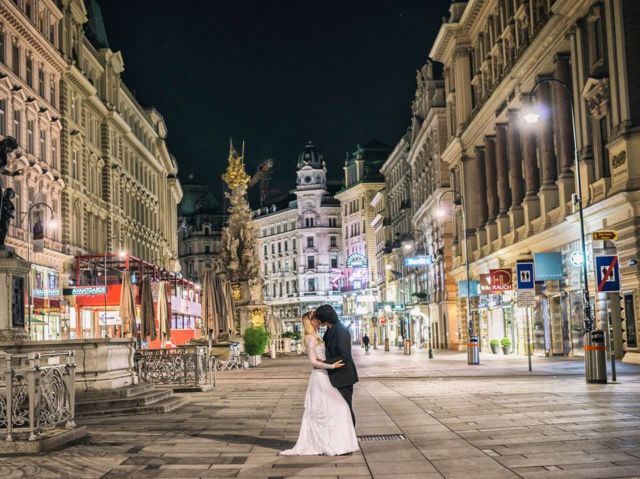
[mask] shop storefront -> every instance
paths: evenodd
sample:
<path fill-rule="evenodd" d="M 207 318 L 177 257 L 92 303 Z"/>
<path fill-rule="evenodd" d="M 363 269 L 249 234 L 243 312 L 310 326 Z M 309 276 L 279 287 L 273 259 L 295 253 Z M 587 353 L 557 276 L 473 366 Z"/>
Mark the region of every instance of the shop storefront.
<path fill-rule="evenodd" d="M 25 306 L 25 323 L 30 325 L 31 338 L 35 340 L 55 340 L 64 338 L 63 323 L 63 316 L 64 310 L 62 302 L 58 271 L 48 267 L 32 264 L 31 269 L 31 293 Z"/>

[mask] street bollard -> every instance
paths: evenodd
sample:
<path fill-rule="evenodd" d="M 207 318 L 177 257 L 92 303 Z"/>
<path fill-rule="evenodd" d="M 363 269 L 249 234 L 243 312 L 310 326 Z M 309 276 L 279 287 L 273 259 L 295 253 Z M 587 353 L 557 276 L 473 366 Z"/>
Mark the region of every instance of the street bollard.
<path fill-rule="evenodd" d="M 478 336 L 470 336 L 467 344 L 468 360 L 468 365 L 480 365 L 479 350 L 479 340 Z"/>
<path fill-rule="evenodd" d="M 429 347 L 428 350 L 428 357 L 429 359 L 433 359 L 434 355 L 433 357 L 433 352 L 432 347 Z"/>
<path fill-rule="evenodd" d="M 585 362 L 585 374 L 586 382 L 592 384 L 607 384 L 606 354 L 605 337 L 604 331 L 598 330 L 594 330 L 585 332 L 584 340 Z"/>
<path fill-rule="evenodd" d="M 411 341 L 409 340 L 405 340 L 404 347 L 404 355 L 410 355 L 411 353 Z"/>
<path fill-rule="evenodd" d="M 384 343 L 384 351 L 388 352 L 389 350 L 390 352 L 390 343 L 389 338 L 385 338 Z"/>

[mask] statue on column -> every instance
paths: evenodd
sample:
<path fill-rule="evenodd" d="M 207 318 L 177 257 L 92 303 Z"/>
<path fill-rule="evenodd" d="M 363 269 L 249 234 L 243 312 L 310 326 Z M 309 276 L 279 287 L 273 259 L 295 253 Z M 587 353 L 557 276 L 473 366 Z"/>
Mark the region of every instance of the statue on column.
<path fill-rule="evenodd" d="M 1 176 L 7 176 L 14 177 L 22 174 L 22 170 L 10 171 L 5 167 L 7 167 L 9 155 L 18 148 L 18 144 L 14 137 L 6 137 L 0 141 L 0 250 L 6 250 L 5 242 L 9 227 L 10 221 L 15 218 L 15 207 L 13 200 L 15 197 L 15 191 L 11 188 L 4 188 Z"/>
<path fill-rule="evenodd" d="M 247 191 L 251 178 L 246 172 L 244 162 L 244 146 L 242 154 L 238 154 L 231 143 L 228 161 L 228 166 L 222 178 L 228 186 L 230 191 L 226 195 L 230 202 L 228 224 L 223 230 L 223 245 L 222 258 L 231 281 L 246 281 L 249 288 L 250 299 L 251 303 L 262 303 L 262 278 L 260 272 L 257 241 L 252 220 L 252 213 L 247 198 Z"/>

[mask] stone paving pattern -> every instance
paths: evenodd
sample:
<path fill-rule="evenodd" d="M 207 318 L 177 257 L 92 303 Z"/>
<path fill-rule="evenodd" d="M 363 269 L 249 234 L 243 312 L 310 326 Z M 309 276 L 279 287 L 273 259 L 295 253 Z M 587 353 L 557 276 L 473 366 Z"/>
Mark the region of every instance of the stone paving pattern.
<path fill-rule="evenodd" d="M 534 376 L 526 372 L 526 359 L 483 356 L 483 363 L 476 367 L 465 366 L 465 355 L 436 351 L 436 358 L 429 361 L 423 351 L 408 357 L 398 352 L 375 351 L 366 356 L 358 349 L 354 350 L 362 379 L 354 391 L 358 435 L 404 434 L 405 440 L 361 442 L 361 451 L 347 456 L 278 457 L 277 452 L 293 445 L 297 437 L 309 369 L 303 357 L 263 361 L 261 368 L 221 373 L 214 391 L 191 394 L 191 403 L 173 413 L 83 420 L 90 433 L 88 437 L 62 450 L 40 456 L 0 458 L 0 477 L 5 478 L 285 478 L 400 478 L 404 479 L 457 478 L 640 478 L 640 368 L 622 365 L 618 384 L 585 385 L 581 362 L 534 358 Z"/>

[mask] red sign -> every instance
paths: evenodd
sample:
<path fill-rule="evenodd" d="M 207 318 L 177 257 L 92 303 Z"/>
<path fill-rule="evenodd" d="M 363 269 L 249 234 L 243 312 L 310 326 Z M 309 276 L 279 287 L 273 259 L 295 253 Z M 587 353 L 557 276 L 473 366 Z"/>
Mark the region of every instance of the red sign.
<path fill-rule="evenodd" d="M 513 288 L 513 284 L 512 269 L 490 269 L 491 292 L 498 293 L 506 291 L 511 291 Z"/>

